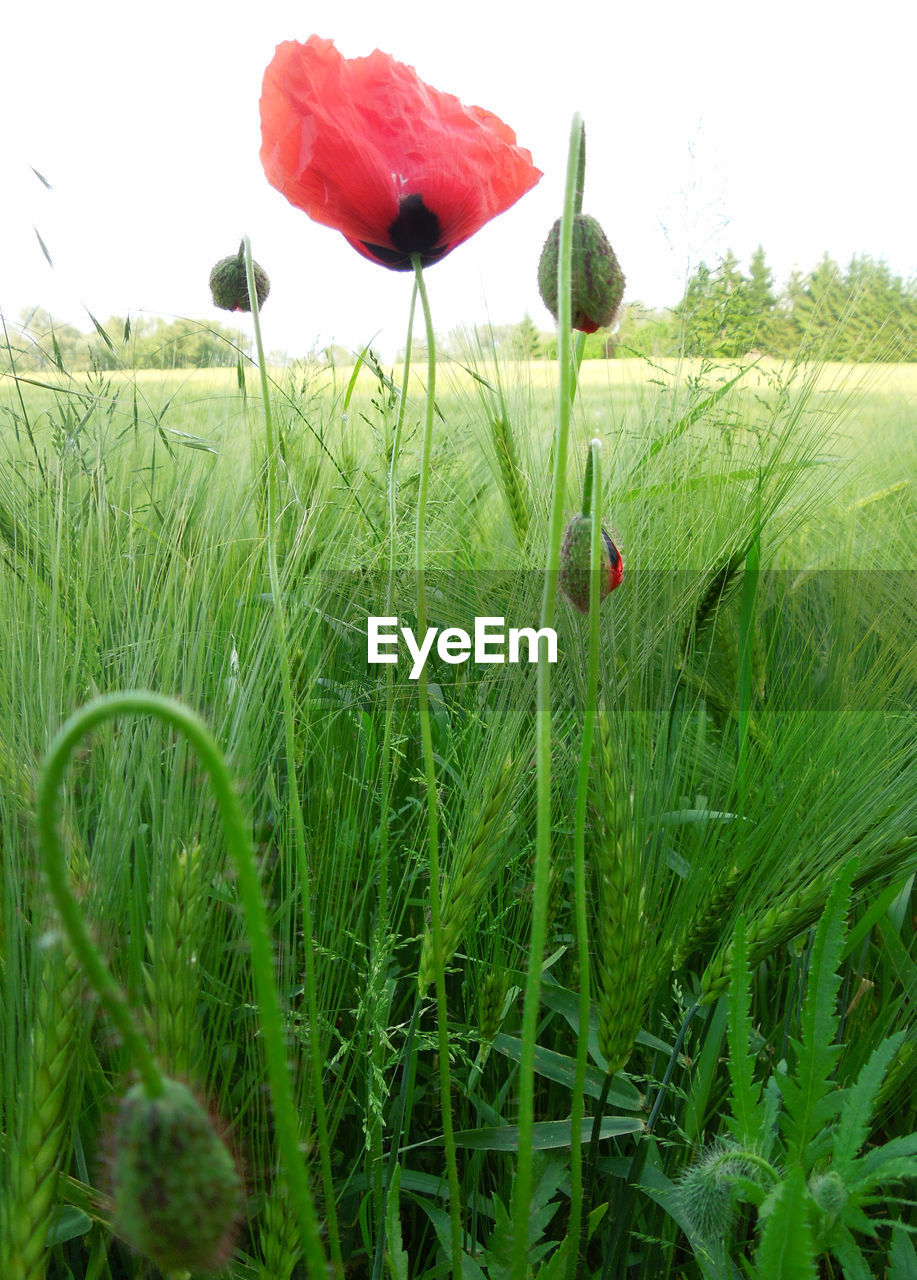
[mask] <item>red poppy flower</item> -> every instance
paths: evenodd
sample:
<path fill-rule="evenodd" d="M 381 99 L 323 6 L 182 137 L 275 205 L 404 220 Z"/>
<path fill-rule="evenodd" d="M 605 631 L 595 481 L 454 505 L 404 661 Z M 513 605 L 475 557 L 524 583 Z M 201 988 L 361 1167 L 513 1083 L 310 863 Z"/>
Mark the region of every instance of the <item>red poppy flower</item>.
<path fill-rule="evenodd" d="M 418 254 L 425 267 L 439 260 L 526 193 L 541 177 L 528 151 L 517 146 L 514 132 L 493 114 L 481 108 L 463 106 L 456 97 L 428 87 L 411 68 L 376 50 L 365 58 L 344 59 L 331 42 L 313 35 L 304 45 L 288 41 L 278 46 L 265 74 L 260 105 L 262 129 L 261 159 L 269 182 L 316 221 L 339 230 L 360 254 L 393 270 L 411 270 L 411 255 Z"/>

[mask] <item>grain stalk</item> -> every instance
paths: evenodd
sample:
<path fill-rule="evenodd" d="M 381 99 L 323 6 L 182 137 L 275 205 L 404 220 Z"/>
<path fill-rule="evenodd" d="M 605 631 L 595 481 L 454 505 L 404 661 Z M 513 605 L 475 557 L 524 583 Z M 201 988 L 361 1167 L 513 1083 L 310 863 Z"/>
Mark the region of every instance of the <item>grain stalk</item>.
<path fill-rule="evenodd" d="M 154 1014 L 156 1038 L 160 1058 L 170 1075 L 185 1079 L 194 1077 L 200 1050 L 198 1026 L 199 989 L 196 980 L 197 956 L 203 925 L 204 891 L 201 848 L 196 842 L 190 849 L 183 849 L 170 861 L 165 890 L 165 907 L 162 926 L 157 936 L 148 931 L 146 944 L 151 965 L 145 974 L 147 993 Z"/>
<path fill-rule="evenodd" d="M 441 892 L 441 963 L 444 968 L 449 964 L 499 865 L 502 838 L 508 817 L 509 803 L 516 778 L 515 763 L 510 759 L 503 767 L 490 797 L 481 811 L 470 838 L 457 855 L 454 866 L 444 880 Z M 436 966 L 432 928 L 428 925 L 424 932 L 418 976 L 418 989 L 422 995 L 434 980 Z"/>
<path fill-rule="evenodd" d="M 83 976 L 73 952 L 66 945 L 56 948 L 46 957 L 38 982 L 28 1066 L 28 1078 L 23 1087 L 27 1105 L 21 1116 L 21 1126 L 12 1152 L 5 1238 L 0 1243 L 0 1273 L 8 1280 L 43 1280 L 49 1258 L 46 1244 L 73 1099 L 73 1055 L 85 989 Z"/>
<path fill-rule="evenodd" d="M 279 576 L 276 551 L 276 478 L 277 458 L 266 363 L 261 333 L 258 297 L 250 241 L 246 236 L 243 240 L 247 283 L 260 375 L 266 438 L 267 466 L 267 505 L 265 537 L 271 598 L 277 639 L 284 713 L 285 754 L 288 779 L 287 792 L 292 816 L 303 928 L 306 1005 L 311 1031 L 309 1042 L 312 1089 L 318 1138 L 318 1151 L 326 1205 L 328 1234 L 333 1263 L 339 1273 L 343 1271 L 331 1161 L 331 1149 L 323 1089 L 323 1062 L 318 1031 L 320 1024 L 317 992 L 311 882 L 306 846 L 305 827 L 300 797 L 295 738 L 295 720 L 290 663 L 288 627 Z"/>

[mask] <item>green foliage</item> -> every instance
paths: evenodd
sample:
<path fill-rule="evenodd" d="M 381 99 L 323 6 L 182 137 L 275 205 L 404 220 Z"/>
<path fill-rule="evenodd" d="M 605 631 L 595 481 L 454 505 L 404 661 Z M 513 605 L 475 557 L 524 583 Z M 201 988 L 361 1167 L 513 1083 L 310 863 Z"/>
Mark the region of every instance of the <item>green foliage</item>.
<path fill-rule="evenodd" d="M 600 791 L 617 799 L 642 897 L 639 938 L 642 1020 L 627 1072 L 608 1081 L 595 1015 L 580 1018 L 581 962 L 574 941 L 572 835 L 587 676 L 582 618 L 561 605 L 554 725 L 554 858 L 537 1043 L 534 1140 L 550 1170 L 536 1177 L 527 1260 L 538 1279 L 602 1277 L 608 1233 L 622 1223 L 629 1280 L 692 1280 L 748 1270 L 786 1234 L 844 1266 L 910 1280 L 911 1239 L 891 1225 L 906 1208 L 884 1194 L 913 1165 L 913 875 L 917 804 L 913 779 L 915 439 L 903 370 L 892 389 L 827 394 L 822 384 L 663 360 L 621 385 L 593 366 L 581 373 L 577 428 L 603 436 L 610 465 L 601 505 L 627 563 L 624 583 L 602 607 L 600 678 L 610 750 L 591 764 Z M 385 610 L 392 427 L 402 387 L 369 356 L 355 374 L 304 367 L 276 382 L 278 572 L 289 623 L 294 739 L 284 737 L 277 640 L 264 564 L 264 443 L 234 368 L 196 374 L 5 380 L 0 412 L 0 1240 L 24 1211 L 47 1280 L 140 1280 L 150 1266 L 112 1240 L 102 1194 L 100 1137 L 126 1057 L 95 1006 L 58 977 L 45 999 L 54 932 L 36 873 L 30 820 L 35 763 L 58 724 L 93 691 L 131 686 L 172 690 L 211 722 L 246 802 L 268 911 L 302 1147 L 321 1217 L 326 1218 L 315 1090 L 324 1090 L 332 1183 L 347 1274 L 440 1277 L 450 1245 L 435 1041 L 429 1004 L 412 1020 L 429 904 L 416 691 L 399 667 L 388 706 L 384 678 L 365 662 L 366 614 Z M 226 1280 L 301 1276 L 305 1263 L 283 1179 L 237 881 L 201 773 L 171 734 L 124 724 L 100 731 L 73 765 L 62 829 L 85 912 L 160 1059 L 198 1078 L 245 1168 L 246 1211 Z M 529 955 L 534 824 L 532 672 L 453 667 L 433 656 L 430 671 L 446 897 L 469 883 L 446 979 L 452 1113 L 459 1146 L 464 1275 L 497 1279 L 511 1241 L 523 974 Z M 441 372 L 429 523 L 431 623 L 468 626 L 475 613 L 537 618 L 555 393 L 541 370 L 503 359 Z M 412 625 L 411 546 L 416 505 L 418 381 L 408 386 L 394 518 L 394 611 Z M 841 976 L 807 1006 L 813 949 L 793 941 L 819 919 L 844 861 L 858 856 L 848 932 L 825 932 L 818 962 Z M 319 1016 L 309 1017 L 304 992 L 303 882 L 292 836 L 291 755 L 305 822 Z M 571 1245 L 571 1116 L 580 1036 L 590 1055 L 584 1081 L 582 1258 Z M 651 1139 L 642 1136 L 676 1033 L 709 965 L 723 971 L 725 996 L 699 1008 L 679 1052 Z M 31 1155 L 59 1132 L 62 1176 L 51 1183 Z M 697 1231 L 679 1188 L 693 1163 L 700 1165 Z M 482 822 L 512 761 L 504 824 Z M 595 897 L 589 900 L 587 964 L 600 964 Z M 595 858 L 601 824 L 589 794 L 585 856 Z M 50 1187 L 51 1214 L 30 1195 L 23 1165 Z M 721 1221 L 731 1223 L 725 1260 L 702 1240 Z M 647 1153 L 639 1179 L 627 1180 L 637 1145 Z M 574 472 L 565 501 L 577 506 L 583 474 Z M 737 788 L 740 735 L 745 743 L 744 789 Z M 825 564 L 873 572 L 818 573 Z"/>
<path fill-rule="evenodd" d="M 861 254 L 853 257 L 845 272 L 826 255 L 805 277 L 795 272 L 780 296 L 774 293 L 772 272 L 767 266 L 763 247 L 759 246 L 750 260 L 748 276 L 743 274 L 731 250 L 713 270 L 702 262 L 689 279 L 684 296 L 673 310 L 683 329 L 684 352 L 689 355 L 736 358 L 754 350 L 775 356 L 794 357 L 799 353 L 825 360 L 865 360 L 910 361 L 917 359 L 917 284 L 892 275 L 886 263 Z"/>
<path fill-rule="evenodd" d="M 873 1273 L 854 1233 L 876 1238 L 876 1226 L 866 1212 L 882 1188 L 887 1204 L 894 1184 L 917 1179 L 917 1132 L 900 1136 L 864 1152 L 873 1126 L 873 1111 L 886 1073 L 905 1042 L 905 1030 L 879 1042 L 852 1083 L 840 1086 L 836 1073 L 841 1052 L 838 998 L 846 940 L 845 920 L 855 868 L 851 861 L 835 881 L 812 942 L 798 1037 L 789 1037 L 792 1061 L 779 1063 L 764 1091 L 753 1077 L 751 993 L 744 920 L 736 923 L 729 1002 L 730 1140 L 705 1155 L 686 1172 L 681 1184 L 681 1202 L 713 1275 L 730 1275 L 728 1256 L 741 1257 L 737 1207 L 742 1200 L 756 1207 L 759 1236 L 752 1275 L 757 1279 L 815 1280 L 818 1259 L 832 1253 L 849 1277 L 868 1277 Z"/>
<path fill-rule="evenodd" d="M 215 323 L 207 323 L 181 318 L 169 321 L 159 317 L 142 317 L 138 319 L 111 317 L 103 324 L 90 315 L 93 326 L 92 333 L 83 333 L 73 325 L 57 323 L 46 311 L 36 309 L 22 313 L 18 333 L 10 332 L 10 345 L 0 353 L 0 370 L 72 371 L 130 369 L 230 368 L 235 366 L 240 350 L 246 350 L 249 341 L 240 331 Z"/>

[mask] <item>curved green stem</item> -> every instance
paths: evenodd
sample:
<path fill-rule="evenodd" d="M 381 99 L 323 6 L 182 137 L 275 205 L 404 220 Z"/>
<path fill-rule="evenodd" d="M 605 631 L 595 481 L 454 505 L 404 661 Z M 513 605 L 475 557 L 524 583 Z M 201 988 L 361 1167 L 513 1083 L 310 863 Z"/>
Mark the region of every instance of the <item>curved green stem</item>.
<path fill-rule="evenodd" d="M 591 515 L 589 633 L 588 661 L 581 750 L 577 783 L 574 828 L 574 869 L 577 954 L 580 979 L 579 1024 L 575 1077 L 571 1107 L 571 1208 L 568 1232 L 567 1278 L 572 1280 L 577 1271 L 581 1244 L 582 1225 L 584 1220 L 581 1124 L 583 1115 L 590 1007 L 590 969 L 585 858 L 585 821 L 597 706 L 600 650 L 601 562 L 601 442 L 594 438 L 590 444 L 587 466 L 587 481 L 584 487 L 583 514 Z"/>
<path fill-rule="evenodd" d="M 91 939 L 77 901 L 71 889 L 66 861 L 57 829 L 58 797 L 65 770 L 79 740 L 103 720 L 127 714 L 149 714 L 185 735 L 209 776 L 237 876 L 238 890 L 249 942 L 277 1135 L 288 1183 L 291 1205 L 298 1218 L 306 1260 L 316 1275 L 325 1275 L 325 1262 L 315 1211 L 298 1140 L 299 1129 L 285 1053 L 282 1017 L 274 979 L 271 938 L 255 862 L 239 800 L 222 752 L 204 722 L 185 705 L 159 694 L 141 690 L 104 695 L 85 705 L 66 722 L 51 744 L 40 769 L 36 808 L 38 836 L 47 879 L 69 938 L 88 978 L 125 1041 L 152 1096 L 162 1093 L 162 1078 L 148 1048 L 135 1025 L 124 996 Z"/>
<path fill-rule="evenodd" d="M 526 1280 L 528 1228 L 533 1176 L 532 1151 L 534 1116 L 534 1061 L 543 954 L 546 940 L 551 844 L 551 671 L 545 646 L 541 646 L 537 672 L 536 739 L 536 778 L 537 800 L 536 843 L 531 937 L 525 991 L 519 1076 L 519 1148 L 514 1200 L 514 1237 L 511 1280 Z M 558 418 L 554 451 L 554 467 L 547 561 L 540 626 L 549 628 L 553 624 L 566 492 L 567 454 L 574 382 L 571 346 L 572 223 L 582 135 L 581 119 L 577 114 L 572 121 L 558 259 L 558 340 L 559 374 Z"/>
<path fill-rule="evenodd" d="M 250 242 L 247 236 L 243 238 L 247 281 L 261 385 L 264 414 L 267 458 L 266 548 L 269 580 L 277 641 L 283 702 L 288 795 L 293 822 L 295 855 L 302 907 L 306 1005 L 310 1029 L 309 1044 L 319 1156 L 326 1207 L 326 1217 L 332 1257 L 339 1274 L 343 1274 L 330 1153 L 330 1142 L 322 1084 L 324 1064 L 321 1054 L 313 924 L 311 906 L 311 884 L 296 762 L 295 722 L 287 627 L 276 554 L 276 444 Z"/>
<path fill-rule="evenodd" d="M 448 1025 L 442 938 L 439 858 L 438 854 L 439 826 L 437 790 L 426 669 L 422 666 L 418 680 L 419 708 L 427 801 L 431 931 L 433 943 L 438 1032 L 438 1053 L 444 1146 L 448 1180 L 452 1254 L 451 1263 L 453 1276 L 458 1280 L 462 1272 L 462 1239 L 460 1193 L 456 1152 L 452 1126 Z M 417 285 L 425 322 L 428 353 L 428 374 L 418 496 L 415 544 L 415 568 L 417 583 L 418 634 L 423 638 L 427 630 L 427 613 L 425 583 L 425 524 L 431 459 L 435 400 L 435 335 L 419 255 L 414 255 L 413 260 Z"/>

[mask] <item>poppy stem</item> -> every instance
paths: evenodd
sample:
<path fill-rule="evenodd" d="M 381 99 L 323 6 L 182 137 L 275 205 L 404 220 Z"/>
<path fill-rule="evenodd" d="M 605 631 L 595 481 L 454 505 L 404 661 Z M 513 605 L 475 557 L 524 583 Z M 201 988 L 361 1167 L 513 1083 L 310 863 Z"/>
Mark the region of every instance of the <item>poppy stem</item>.
<path fill-rule="evenodd" d="M 126 998 L 89 933 L 80 905 L 71 887 L 68 866 L 57 828 L 59 794 L 65 771 L 76 745 L 88 728 L 103 717 L 90 711 L 91 703 L 67 721 L 49 747 L 40 769 L 36 806 L 36 818 L 39 846 L 46 878 L 71 946 L 91 985 L 119 1034 L 131 1061 L 139 1071 L 148 1097 L 161 1097 L 164 1091 L 163 1077 L 146 1040 L 139 1030 Z"/>
<path fill-rule="evenodd" d="M 392 780 L 392 734 L 394 715 L 394 671 L 388 663 L 385 668 L 385 714 L 380 774 L 379 860 L 378 875 L 377 916 L 373 947 L 380 957 L 389 946 L 388 896 L 389 892 L 389 815 Z M 407 330 L 402 380 L 390 455 L 387 493 L 389 536 L 389 556 L 385 614 L 392 616 L 397 544 L 397 470 L 410 376 L 412 341 L 418 288 L 416 278 L 413 283 Z M 383 1120 L 380 1107 L 371 1113 L 369 1174 L 372 1178 L 374 1211 L 376 1216 L 377 1232 L 384 1227 L 387 1178 L 383 1162 Z M 373 1068 L 379 1079 L 384 1078 L 384 1060 L 387 1042 L 384 1028 L 377 1023 L 374 1028 L 371 1049 Z"/>
<path fill-rule="evenodd" d="M 536 841 L 531 936 L 525 989 L 519 1076 L 519 1118 L 517 1172 L 513 1196 L 513 1248 L 510 1280 L 526 1280 L 530 1209 L 533 1182 L 534 1068 L 542 967 L 546 940 L 551 857 L 551 735 L 552 731 L 551 670 L 545 646 L 540 646 L 537 673 L 536 712 Z M 583 131 L 581 117 L 577 113 L 572 120 L 558 256 L 558 347 L 559 375 L 558 418 L 554 445 L 552 499 L 540 627 L 553 626 L 567 485 L 567 456 L 573 394 L 575 383 L 571 343 L 572 228 Z"/>
<path fill-rule="evenodd" d="M 250 240 L 246 235 L 243 239 L 247 281 L 263 401 L 267 458 L 266 547 L 269 580 L 276 635 L 284 712 L 285 750 L 287 774 L 287 792 L 293 823 L 294 845 L 302 908 L 306 1003 L 310 1028 L 322 1026 L 319 1018 L 315 964 L 314 931 L 311 904 L 311 882 L 296 760 L 295 719 L 287 623 L 276 554 L 276 444 Z M 319 1034 L 309 1035 L 312 1092 L 318 1138 L 318 1147 L 326 1205 L 328 1235 L 333 1261 L 339 1274 L 343 1274 L 330 1155 L 331 1151 L 322 1085 L 324 1063 Z"/>
<path fill-rule="evenodd" d="M 452 1275 L 458 1280 L 462 1272 L 462 1237 L 460 1191 L 451 1107 L 450 1053 L 443 955 L 439 858 L 438 854 L 439 822 L 436 780 L 426 669 L 422 665 L 417 682 L 427 801 L 431 931 L 433 944 L 438 1032 L 438 1051 L 443 1137 L 448 1179 L 451 1233 Z M 428 357 L 428 372 L 419 482 L 415 545 L 418 634 L 424 636 L 427 631 L 427 611 L 424 570 L 425 562 L 425 525 L 431 463 L 435 400 L 435 334 L 419 255 L 412 255 L 417 287 L 425 322 Z"/>
<path fill-rule="evenodd" d="M 594 746 L 600 660 L 600 619 L 602 550 L 601 527 L 601 441 L 593 437 L 590 443 L 584 488 L 583 514 L 592 517 L 590 536 L 589 625 L 586 692 L 584 702 L 583 729 L 575 804 L 573 857 L 577 956 L 580 976 L 579 1019 L 575 1076 L 571 1105 L 571 1196 L 567 1240 L 566 1279 L 573 1280 L 579 1269 L 580 1256 L 585 1250 L 584 1227 L 592 1205 L 584 1200 L 582 1133 L 590 1006 L 590 964 L 585 851 L 585 827 L 590 767 Z"/>
<path fill-rule="evenodd" d="M 316 1277 L 328 1273 L 299 1139 L 299 1129 L 286 1054 L 283 1021 L 275 980 L 270 929 L 245 818 L 224 755 L 207 726 L 195 712 L 172 698 L 146 691 L 134 690 L 103 695 L 84 705 L 63 725 L 48 749 L 40 771 L 36 804 L 38 836 L 47 878 L 72 944 L 90 981 L 116 1025 L 141 1072 L 150 1097 L 162 1095 L 162 1077 L 143 1038 L 136 1027 L 124 997 L 90 937 L 69 881 L 68 871 L 57 829 L 58 799 L 64 773 L 79 741 L 101 722 L 123 715 L 150 714 L 185 737 L 208 775 L 234 865 L 250 954 L 277 1138 L 286 1176 L 291 1206 L 299 1222 L 305 1260 Z"/>

